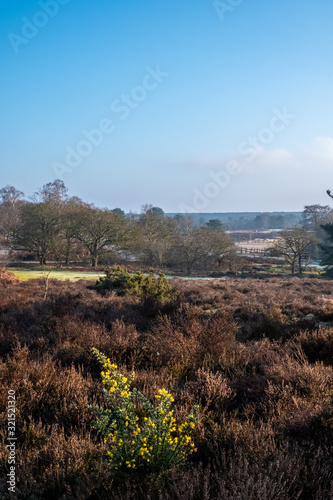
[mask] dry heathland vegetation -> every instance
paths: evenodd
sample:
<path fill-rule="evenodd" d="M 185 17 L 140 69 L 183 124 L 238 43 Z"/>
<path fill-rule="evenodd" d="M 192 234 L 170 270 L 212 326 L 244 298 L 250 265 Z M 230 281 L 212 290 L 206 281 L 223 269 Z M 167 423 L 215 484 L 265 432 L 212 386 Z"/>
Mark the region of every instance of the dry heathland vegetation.
<path fill-rule="evenodd" d="M 333 392 L 333 282 L 315 279 L 284 278 L 199 281 L 171 280 L 181 294 L 170 303 L 144 303 L 130 296 L 119 297 L 113 291 L 103 297 L 88 289 L 85 281 L 74 283 L 49 280 L 47 294 L 43 279 L 19 283 L 5 278 L 0 290 L 0 430 L 1 447 L 0 456 L 1 477 L 7 473 L 7 422 L 6 404 L 8 389 L 16 390 L 17 410 L 17 494 L 7 492 L 6 478 L 0 485 L 0 498 L 22 499 L 207 500 L 328 500 L 333 498 Z M 93 416 L 87 405 L 105 406 L 99 366 L 91 351 L 93 346 L 104 353 L 128 376 L 135 370 L 134 386 L 152 401 L 159 388 L 164 387 L 174 395 L 174 418 L 182 420 L 196 404 L 200 409 L 200 417 L 193 436 L 197 449 L 184 468 L 175 468 L 160 475 L 144 475 L 133 470 L 119 479 L 108 467 L 105 444 L 91 424 Z"/>

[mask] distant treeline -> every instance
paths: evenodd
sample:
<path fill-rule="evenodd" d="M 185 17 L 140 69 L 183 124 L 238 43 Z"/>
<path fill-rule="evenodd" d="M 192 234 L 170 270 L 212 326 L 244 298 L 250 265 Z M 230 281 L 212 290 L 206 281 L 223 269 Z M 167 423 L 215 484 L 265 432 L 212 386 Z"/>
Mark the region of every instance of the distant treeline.
<path fill-rule="evenodd" d="M 282 229 L 289 229 L 300 223 L 302 216 L 302 212 L 272 212 L 268 213 L 254 212 L 238 212 L 234 213 L 193 213 L 187 214 L 191 217 L 195 224 L 200 226 L 205 224 L 212 219 L 217 219 L 221 221 L 226 230 L 259 230 Z M 167 216 L 175 216 L 175 213 L 168 213 Z"/>
<path fill-rule="evenodd" d="M 144 205 L 140 214 L 126 214 L 119 208 L 99 208 L 76 197 L 68 197 L 67 188 L 60 179 L 42 186 L 29 200 L 25 199 L 24 194 L 11 185 L 0 189 L 0 233 L 2 245 L 12 250 L 10 257 L 15 260 L 24 253 L 26 258 L 33 261 L 38 260 L 42 266 L 51 262 L 60 265 L 74 263 L 109 266 L 116 263 L 137 261 L 151 267 L 182 269 L 189 274 L 194 270 L 205 271 L 214 267 L 231 269 L 237 256 L 234 242 L 219 220 L 208 220 L 206 224 L 197 226 L 188 215 L 166 216 L 161 208 L 150 205 Z"/>
<path fill-rule="evenodd" d="M 76 197 L 69 197 L 64 184 L 60 179 L 42 186 L 29 200 L 13 186 L 6 186 L 0 190 L 0 236 L 4 254 L 9 253 L 9 259 L 15 260 L 25 258 L 43 265 L 51 262 L 60 265 L 86 264 L 107 266 L 119 263 L 136 261 L 150 267 L 166 268 L 190 274 L 194 271 L 209 272 L 216 269 L 234 271 L 239 264 L 233 233 L 238 230 L 245 232 L 256 231 L 258 235 L 264 231 L 279 230 L 280 242 L 274 250 L 274 255 L 283 257 L 290 267 L 292 274 L 297 268 L 301 274 L 304 267 L 304 259 L 320 259 L 325 246 L 325 265 L 333 266 L 333 250 L 331 243 L 333 239 L 333 211 L 330 206 L 311 205 L 305 207 L 303 212 L 184 214 L 165 214 L 162 208 L 143 204 L 140 214 L 127 214 L 120 208 L 99 208 Z"/>

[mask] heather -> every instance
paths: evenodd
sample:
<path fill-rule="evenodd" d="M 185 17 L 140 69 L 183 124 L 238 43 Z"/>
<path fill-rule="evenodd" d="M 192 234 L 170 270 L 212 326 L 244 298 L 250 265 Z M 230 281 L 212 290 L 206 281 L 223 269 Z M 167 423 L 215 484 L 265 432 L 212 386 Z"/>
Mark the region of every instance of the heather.
<path fill-rule="evenodd" d="M 8 389 L 15 389 L 17 400 L 17 494 L 8 494 L 5 482 L 0 483 L 2 498 L 43 499 L 190 499 L 273 499 L 329 500 L 333 494 L 333 462 L 332 449 L 333 427 L 332 392 L 333 370 L 333 281 L 290 277 L 254 278 L 205 281 L 173 279 L 168 282 L 181 292 L 166 302 L 147 302 L 128 294 L 121 296 L 111 290 L 104 296 L 88 288 L 88 281 L 60 282 L 50 277 L 47 290 L 43 279 L 19 282 L 6 279 L 0 290 L 0 328 L 1 440 L 0 465 L 3 478 L 6 473 L 6 401 Z M 92 350 L 96 349 L 107 357 L 127 380 L 136 372 L 131 386 L 152 404 L 162 387 L 175 400 L 169 405 L 177 422 L 184 422 L 194 407 L 198 407 L 198 417 L 192 436 L 197 451 L 189 455 L 181 465 L 176 464 L 158 473 L 147 468 L 130 469 L 120 478 L 110 466 L 108 455 L 111 446 L 91 423 L 99 417 L 92 408 L 107 409 L 108 403 L 103 392 L 101 367 Z"/>

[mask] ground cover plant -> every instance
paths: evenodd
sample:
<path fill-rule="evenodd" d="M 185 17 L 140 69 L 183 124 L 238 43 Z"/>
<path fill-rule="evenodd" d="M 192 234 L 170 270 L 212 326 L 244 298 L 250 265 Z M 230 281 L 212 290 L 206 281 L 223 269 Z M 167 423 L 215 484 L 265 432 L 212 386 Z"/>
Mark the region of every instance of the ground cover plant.
<path fill-rule="evenodd" d="M 91 281 L 63 282 L 52 279 L 51 273 L 46 297 L 44 279 L 8 283 L 0 289 L 0 441 L 1 497 L 27 499 L 170 499 L 272 499 L 329 500 L 333 493 L 333 461 L 332 450 L 333 428 L 332 390 L 333 374 L 333 282 L 328 280 L 291 278 L 239 279 L 203 281 L 170 280 L 170 284 L 181 291 L 177 301 L 158 303 L 154 309 L 133 295 L 101 295 L 87 287 Z M 141 395 L 133 399 L 134 411 L 123 420 L 124 430 L 137 425 L 143 430 L 145 419 L 167 399 L 178 429 L 168 434 L 173 441 L 196 405 L 200 409 L 190 436 L 198 452 L 188 454 L 182 463 L 170 463 L 154 470 L 145 466 L 140 450 L 157 445 L 143 446 L 143 436 L 136 448 L 141 467 L 124 467 L 121 477 L 110 463 L 110 453 L 118 460 L 119 440 L 114 451 L 111 437 L 93 424 L 112 408 L 112 399 L 106 401 L 104 387 L 112 395 L 109 379 L 116 380 L 122 390 L 113 401 L 118 412 L 127 403 L 126 393 Z M 16 390 L 17 410 L 17 494 L 7 492 L 6 405 L 8 389 Z M 103 369 L 93 352 L 93 347 L 110 360 Z M 102 409 L 100 415 L 92 412 L 91 407 Z M 169 432 L 172 420 L 164 423 Z M 106 419 L 107 427 L 114 421 Z"/>

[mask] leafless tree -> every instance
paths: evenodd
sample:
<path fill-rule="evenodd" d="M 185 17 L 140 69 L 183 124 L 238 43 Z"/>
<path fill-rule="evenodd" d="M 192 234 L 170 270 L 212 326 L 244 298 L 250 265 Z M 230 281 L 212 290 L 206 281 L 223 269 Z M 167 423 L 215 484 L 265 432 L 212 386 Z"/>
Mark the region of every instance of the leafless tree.
<path fill-rule="evenodd" d="M 318 240 L 314 234 L 306 231 L 302 228 L 298 227 L 291 230 L 283 231 L 279 234 L 279 238 L 271 250 L 271 255 L 282 256 L 289 265 L 291 270 L 291 274 L 295 273 L 297 268 L 300 275 L 304 270 L 304 261 L 307 251 L 311 245 L 315 245 L 318 244 Z"/>

